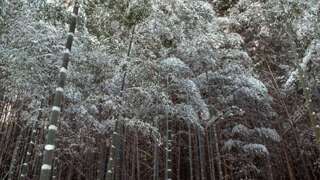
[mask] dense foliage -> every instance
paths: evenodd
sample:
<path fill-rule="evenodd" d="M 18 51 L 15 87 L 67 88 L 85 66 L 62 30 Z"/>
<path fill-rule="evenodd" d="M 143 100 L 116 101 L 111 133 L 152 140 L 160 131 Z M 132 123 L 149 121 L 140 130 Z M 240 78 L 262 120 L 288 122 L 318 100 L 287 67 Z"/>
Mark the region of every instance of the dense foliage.
<path fill-rule="evenodd" d="M 317 134 L 320 116 L 320 2 L 316 0 L 188 0 L 82 0 L 80 4 L 80 12 L 72 50 L 72 57 L 68 70 L 68 77 L 59 125 L 54 175 L 59 179 L 76 177 L 80 179 L 107 179 L 109 155 L 117 157 L 113 165 L 116 179 L 153 179 L 169 176 L 164 172 L 171 166 L 173 179 L 304 179 L 320 179 L 319 140 Z M 21 172 L 19 165 L 24 163 L 29 141 L 35 142 L 28 176 L 35 180 L 39 176 L 44 139 L 62 57 L 69 23 L 72 16 L 73 0 L 0 0 L 0 143 L 4 149 L 0 153 L 0 178 L 17 177 Z M 174 152 L 169 156 L 164 152 L 169 148 Z M 172 165 L 166 165 L 169 157 L 173 160 Z M 117 146 L 115 151 L 109 150 L 111 145 Z M 113 132 L 118 132 L 120 139 L 114 137 Z M 20 155 L 8 152 L 20 151 Z M 24 139 L 17 137 L 22 134 Z"/>

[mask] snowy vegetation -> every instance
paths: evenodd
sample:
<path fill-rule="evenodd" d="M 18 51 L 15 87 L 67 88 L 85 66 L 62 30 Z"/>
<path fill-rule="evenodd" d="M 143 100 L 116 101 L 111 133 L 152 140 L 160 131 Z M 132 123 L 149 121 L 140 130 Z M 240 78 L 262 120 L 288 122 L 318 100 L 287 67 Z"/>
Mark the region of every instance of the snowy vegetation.
<path fill-rule="evenodd" d="M 68 68 L 67 79 L 61 105 L 62 112 L 56 126 L 58 126 L 51 176 L 57 179 L 97 179 L 101 180 L 140 179 L 211 179 L 320 179 L 320 126 L 320 3 L 316 0 L 172 0 L 11 0 L 0 0 L 0 143 L 3 148 L 0 152 L 0 179 L 24 178 L 39 179 L 43 157 L 47 134 L 50 130 L 50 116 L 62 65 L 66 41 L 69 37 L 68 30 L 74 16 L 73 8 L 76 1 L 80 5 Z M 26 163 L 31 167 L 25 168 Z"/>

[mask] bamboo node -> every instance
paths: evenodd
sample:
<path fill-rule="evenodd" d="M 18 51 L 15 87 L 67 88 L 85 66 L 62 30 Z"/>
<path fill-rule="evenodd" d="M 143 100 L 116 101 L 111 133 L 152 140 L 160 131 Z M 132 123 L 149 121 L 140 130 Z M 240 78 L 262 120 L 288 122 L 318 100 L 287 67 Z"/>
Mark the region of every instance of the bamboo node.
<path fill-rule="evenodd" d="M 55 146 L 51 144 L 47 144 L 46 146 L 45 144 L 45 150 L 50 151 L 55 149 Z"/>
<path fill-rule="evenodd" d="M 61 92 L 61 93 L 65 90 L 61 87 L 57 87 L 59 88 L 56 88 L 56 92 Z"/>
<path fill-rule="evenodd" d="M 60 72 L 61 73 L 67 74 L 65 73 L 67 73 L 67 69 L 65 67 L 61 67 Z"/>
<path fill-rule="evenodd" d="M 52 109 L 52 111 L 60 112 L 61 110 L 61 108 L 57 106 L 53 106 Z"/>
<path fill-rule="evenodd" d="M 52 166 L 48 164 L 44 164 L 41 166 L 41 170 L 51 170 L 52 168 Z"/>
<path fill-rule="evenodd" d="M 74 33 L 72 32 L 68 32 L 68 37 L 72 37 L 73 39 Z"/>
<path fill-rule="evenodd" d="M 57 129 L 57 126 L 53 125 L 49 125 L 49 128 L 47 129 L 57 131 L 58 127 Z"/>

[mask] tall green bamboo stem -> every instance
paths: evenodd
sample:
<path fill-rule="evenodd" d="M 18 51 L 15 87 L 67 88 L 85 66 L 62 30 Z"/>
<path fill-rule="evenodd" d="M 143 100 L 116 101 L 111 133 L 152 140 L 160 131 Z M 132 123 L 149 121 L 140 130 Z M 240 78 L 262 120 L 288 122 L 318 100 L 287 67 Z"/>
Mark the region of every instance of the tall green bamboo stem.
<path fill-rule="evenodd" d="M 73 43 L 74 35 L 75 32 L 77 19 L 79 11 L 79 2 L 75 0 L 75 3 L 70 24 L 70 27 L 67 39 L 66 46 L 66 50 L 63 56 L 63 62 L 62 66 L 60 70 L 60 75 L 58 81 L 58 86 L 55 93 L 53 105 L 51 114 L 49 124 L 44 150 L 43 160 L 41 168 L 40 180 L 49 180 L 51 179 L 53 159 L 54 159 L 54 152 L 56 144 L 57 126 L 57 122 L 60 116 L 62 100 L 63 96 L 64 88 L 66 81 L 67 72 L 68 64 L 70 60 L 72 43 Z"/>
<path fill-rule="evenodd" d="M 166 157 L 165 155 L 166 160 L 165 169 L 165 180 L 172 180 L 172 157 L 171 159 L 172 153 L 172 131 L 170 127 L 171 125 L 171 121 L 167 116 L 166 123 L 166 153 L 165 151 Z"/>
<path fill-rule="evenodd" d="M 31 164 L 29 164 L 31 160 L 32 152 L 33 149 L 35 144 L 36 127 L 36 122 L 33 122 L 33 124 L 31 130 L 31 135 L 30 140 L 28 144 L 25 160 L 24 158 L 24 164 L 23 162 L 20 176 L 20 180 L 26 180 L 28 177 L 29 165 Z"/>
<path fill-rule="evenodd" d="M 118 122 L 116 121 L 114 130 L 112 135 L 111 146 L 109 156 L 107 167 L 107 171 L 106 180 L 114 180 L 115 174 L 115 156 L 117 152 L 117 148 L 116 148 L 119 137 L 118 132 Z"/>

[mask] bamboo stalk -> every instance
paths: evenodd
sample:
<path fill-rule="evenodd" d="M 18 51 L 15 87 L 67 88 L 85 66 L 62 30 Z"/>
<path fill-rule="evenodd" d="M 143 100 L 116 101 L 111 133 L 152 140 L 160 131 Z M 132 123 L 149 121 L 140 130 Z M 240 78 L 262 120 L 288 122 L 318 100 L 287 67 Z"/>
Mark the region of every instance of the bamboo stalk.
<path fill-rule="evenodd" d="M 170 127 L 171 123 L 171 121 L 168 117 L 168 115 L 167 114 L 166 123 L 166 148 L 165 155 L 166 160 L 165 169 L 165 180 L 172 180 L 172 159 L 171 155 L 172 149 L 172 131 Z"/>
<path fill-rule="evenodd" d="M 116 151 L 116 148 L 114 143 L 117 135 L 116 128 L 117 124 L 116 122 L 114 133 L 113 131 L 112 137 L 111 146 L 109 154 L 109 158 L 107 166 L 107 171 L 106 180 L 113 180 L 114 174 L 114 155 Z"/>
<path fill-rule="evenodd" d="M 22 132 L 18 137 L 16 143 L 12 156 L 11 165 L 10 163 L 9 173 L 8 180 L 10 180 L 14 179 L 16 170 L 17 170 L 17 161 L 19 148 L 22 140 Z"/>
<path fill-rule="evenodd" d="M 193 154 L 192 149 L 192 137 L 191 126 L 189 123 L 188 128 L 188 143 L 189 149 L 188 147 L 189 151 L 189 158 L 190 174 L 190 180 L 193 180 L 194 179 L 193 174 L 193 157 L 192 152 Z"/>
<path fill-rule="evenodd" d="M 216 124 L 214 122 L 212 129 L 214 136 L 215 149 L 216 155 L 217 165 L 219 176 L 219 180 L 223 180 L 224 179 L 223 176 L 222 167 L 221 156 L 219 146 L 219 141 L 216 128 Z"/>
<path fill-rule="evenodd" d="M 205 174 L 205 162 L 204 155 L 205 157 L 203 137 L 201 130 L 201 129 L 198 128 L 197 131 L 198 144 L 199 146 L 198 145 L 199 151 L 198 149 L 199 154 L 200 166 L 200 175 L 202 180 L 205 180 L 206 179 Z"/>
<path fill-rule="evenodd" d="M 131 159 L 131 176 L 132 180 L 135 180 L 136 176 L 136 162 L 135 164 L 136 160 L 136 156 L 135 149 L 136 151 L 135 144 L 135 137 L 133 137 L 134 144 L 133 142 L 131 145 L 131 149 L 133 157 Z"/>
<path fill-rule="evenodd" d="M 212 128 L 208 127 L 207 132 L 207 145 L 209 162 L 210 172 L 210 178 L 211 180 L 215 180 L 215 171 L 214 160 L 214 156 L 213 152 L 214 153 L 212 145 L 212 136 L 211 129 Z"/>
<path fill-rule="evenodd" d="M 117 148 L 116 154 L 115 173 L 115 180 L 121 180 L 122 175 L 122 171 L 123 153 L 124 149 L 123 145 L 123 141 L 124 125 L 122 118 L 121 118 L 117 121 L 119 121 L 119 129 L 118 136 L 116 144 L 116 150 Z"/>
<path fill-rule="evenodd" d="M 22 163 L 22 168 L 20 178 L 22 180 L 26 180 L 28 178 L 29 164 L 31 160 L 32 152 L 33 149 L 35 145 L 36 130 L 37 124 L 36 126 L 36 122 L 34 122 L 31 128 L 31 133 L 30 142 L 29 140 L 26 154 L 26 157 L 23 164 Z"/>
<path fill-rule="evenodd" d="M 76 26 L 77 18 L 79 11 L 79 3 L 80 2 L 76 1 L 74 6 L 73 13 L 67 40 L 66 45 L 66 50 L 63 57 L 63 64 L 60 71 L 60 76 L 58 82 L 58 88 L 56 88 L 52 110 L 45 144 L 44 151 L 42 166 L 41 167 L 40 180 L 50 180 L 51 176 L 52 167 L 54 156 L 54 152 L 56 144 L 57 126 L 57 122 L 59 118 L 60 114 L 64 88 L 66 81 L 67 70 L 70 59 L 71 49 L 74 37 Z"/>
<path fill-rule="evenodd" d="M 126 144 L 127 130 L 125 126 L 123 124 L 123 129 L 122 144 L 122 157 L 121 161 L 122 165 L 121 169 L 122 167 L 121 176 L 121 180 L 125 180 L 127 179 L 126 174 L 127 176 L 126 161 L 127 163 L 126 158 Z"/>
<path fill-rule="evenodd" d="M 177 137 L 178 144 L 177 147 L 178 150 L 177 155 L 177 180 L 178 180 L 182 179 L 180 178 L 181 168 L 181 139 L 180 134 L 178 134 Z M 179 132 L 179 128 L 178 131 Z"/>
<path fill-rule="evenodd" d="M 159 180 L 159 159 L 158 161 L 159 151 L 158 142 L 154 142 L 154 158 L 153 173 L 153 180 Z"/>

